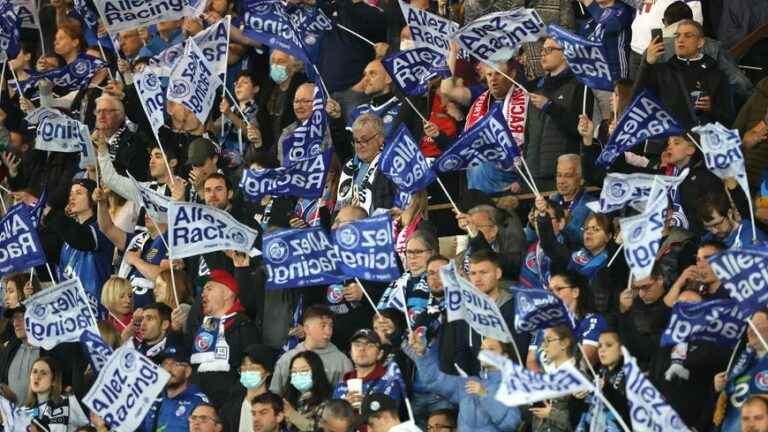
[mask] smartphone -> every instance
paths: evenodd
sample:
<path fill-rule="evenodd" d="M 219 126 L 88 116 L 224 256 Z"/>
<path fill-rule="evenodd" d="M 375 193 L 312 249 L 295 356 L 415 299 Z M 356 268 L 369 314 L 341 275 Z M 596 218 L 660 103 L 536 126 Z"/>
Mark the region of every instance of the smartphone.
<path fill-rule="evenodd" d="M 539 401 L 532 404 L 531 407 L 538 408 L 545 407 L 545 405 L 544 401 Z"/>
<path fill-rule="evenodd" d="M 663 40 L 663 33 L 661 28 L 653 28 L 655 29 L 651 29 L 651 41 L 657 40 L 655 39 L 658 38 L 661 40 Z"/>

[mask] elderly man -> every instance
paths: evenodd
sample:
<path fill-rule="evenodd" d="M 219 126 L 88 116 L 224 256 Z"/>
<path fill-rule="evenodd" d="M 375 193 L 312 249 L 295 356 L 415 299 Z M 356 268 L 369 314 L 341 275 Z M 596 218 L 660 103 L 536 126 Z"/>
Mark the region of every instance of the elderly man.
<path fill-rule="evenodd" d="M 385 138 L 389 138 L 396 128 L 397 120 L 403 103 L 395 96 L 393 82 L 380 60 L 373 60 L 365 67 L 363 78 L 363 89 L 366 96 L 370 98 L 367 102 L 359 105 L 352 110 L 349 116 L 348 127 L 350 129 L 356 118 L 362 114 L 367 112 L 371 112 L 379 116 L 382 120 L 384 124 Z"/>
<path fill-rule="evenodd" d="M 466 213 L 456 214 L 459 227 L 469 233 L 470 239 L 467 249 L 460 256 L 461 268 L 465 273 L 469 271 L 470 256 L 476 252 L 483 250 L 491 250 L 499 254 L 499 262 L 505 278 L 509 280 L 517 279 L 525 248 L 524 236 L 522 226 L 518 218 L 490 205 L 482 204 L 472 208 Z"/>
<path fill-rule="evenodd" d="M 295 121 L 284 128 L 277 142 L 277 158 L 283 166 L 288 165 L 290 160 L 294 160 L 309 156 L 309 154 L 305 154 L 307 149 L 297 146 L 288 147 L 289 140 L 301 123 L 307 120 L 312 116 L 314 99 L 315 85 L 311 83 L 304 83 L 297 87 L 293 100 L 293 111 L 295 115 Z M 322 149 L 329 148 L 331 141 L 330 132 L 326 130 L 321 147 Z M 329 108 L 333 103 L 332 101 Z"/>
<path fill-rule="evenodd" d="M 148 169 L 149 158 L 148 143 L 139 135 L 129 130 L 126 123 L 126 116 L 123 104 L 120 100 L 112 96 L 105 94 L 96 99 L 96 113 L 95 135 L 101 135 L 106 141 L 110 157 L 118 173 L 124 176 L 128 171 L 136 180 L 143 181 L 150 180 Z"/>
<path fill-rule="evenodd" d="M 131 29 L 119 33 L 119 45 L 124 57 L 130 62 L 134 61 L 138 56 L 143 44 L 137 29 Z"/>
<path fill-rule="evenodd" d="M 396 191 L 395 185 L 381 173 L 378 165 L 379 157 L 384 145 L 385 137 L 384 125 L 382 119 L 373 113 L 365 113 L 356 118 L 352 126 L 352 131 L 354 146 L 354 156 L 343 166 L 340 178 L 337 200 L 337 209 L 350 205 L 361 207 L 371 215 L 375 209 L 381 208 L 388 209 L 393 208 L 393 202 Z"/>

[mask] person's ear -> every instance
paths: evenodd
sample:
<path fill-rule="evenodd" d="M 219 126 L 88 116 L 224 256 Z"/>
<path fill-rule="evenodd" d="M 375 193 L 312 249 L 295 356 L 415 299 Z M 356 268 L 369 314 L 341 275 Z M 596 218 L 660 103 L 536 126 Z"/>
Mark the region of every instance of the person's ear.
<path fill-rule="evenodd" d="M 232 200 L 234 195 L 234 191 L 233 190 L 229 190 L 227 196 L 228 196 L 228 200 L 230 201 Z"/>
<path fill-rule="evenodd" d="M 502 271 L 500 267 L 496 267 L 495 276 L 496 274 L 496 280 L 498 280 L 502 279 Z"/>

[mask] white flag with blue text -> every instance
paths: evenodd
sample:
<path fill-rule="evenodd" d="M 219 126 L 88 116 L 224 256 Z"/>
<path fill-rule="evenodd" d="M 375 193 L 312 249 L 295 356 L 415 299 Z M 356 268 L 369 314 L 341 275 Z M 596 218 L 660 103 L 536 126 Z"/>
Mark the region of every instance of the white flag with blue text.
<path fill-rule="evenodd" d="M 503 63 L 516 56 L 521 45 L 525 42 L 535 42 L 546 35 L 545 24 L 535 9 L 518 8 L 512 10 L 493 13 L 481 17 L 463 27 L 451 35 L 452 39 L 456 41 L 462 48 L 481 61 L 493 64 Z"/>
<path fill-rule="evenodd" d="M 710 123 L 703 126 L 696 127 L 692 130 L 700 135 L 705 164 L 710 171 L 721 179 L 734 178 L 738 183 L 749 200 L 751 196 L 746 171 L 744 155 L 741 149 L 741 138 L 738 130 L 728 129 L 719 123 Z"/>
<path fill-rule="evenodd" d="M 134 73 L 133 81 L 140 102 L 148 120 L 153 133 L 159 142 L 158 131 L 165 122 L 164 118 L 165 106 L 165 94 L 163 93 L 160 80 L 157 74 L 148 68 L 143 71 Z"/>
<path fill-rule="evenodd" d="M 135 202 L 145 209 L 152 219 L 157 223 L 167 223 L 168 215 L 168 207 L 171 203 L 171 199 L 145 186 L 138 182 L 129 174 L 128 174 L 135 188 L 134 202 Z"/>
<path fill-rule="evenodd" d="M 234 250 L 255 256 L 253 246 L 258 235 L 256 231 L 240 223 L 231 215 L 227 212 L 207 205 L 191 203 L 171 202 L 168 207 L 169 257 L 175 259 L 225 250 Z"/>
<path fill-rule="evenodd" d="M 414 42 L 416 47 L 423 47 L 430 48 L 448 57 L 450 50 L 451 35 L 459 29 L 459 25 L 455 22 L 448 19 L 421 9 L 416 8 L 407 3 L 402 0 L 399 0 L 400 7 L 407 26 L 410 30 L 411 34 L 411 38 Z"/>
<path fill-rule="evenodd" d="M 142 27 L 164 21 L 178 20 L 186 16 L 195 17 L 202 15 L 208 2 L 201 0 L 151 0 L 135 1 L 113 0 L 93 0 L 110 34 L 116 34 L 122 31 Z"/>
<path fill-rule="evenodd" d="M 643 213 L 636 215 L 619 219 L 624 247 L 624 254 L 635 281 L 650 277 L 661 242 L 665 221 L 665 213 L 668 201 L 664 187 L 657 183 L 652 190 L 650 198 Z"/>
<path fill-rule="evenodd" d="M 181 104 L 188 108 L 198 119 L 201 123 L 205 123 L 214 101 L 218 87 L 222 84 L 215 71 L 193 39 L 188 39 L 186 44 L 183 56 L 179 59 L 171 72 L 167 94 L 167 99 Z"/>

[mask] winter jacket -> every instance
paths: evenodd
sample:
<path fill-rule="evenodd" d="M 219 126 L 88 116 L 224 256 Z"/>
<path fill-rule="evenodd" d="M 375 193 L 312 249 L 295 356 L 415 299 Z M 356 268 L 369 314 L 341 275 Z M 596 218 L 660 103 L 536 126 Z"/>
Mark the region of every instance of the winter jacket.
<path fill-rule="evenodd" d="M 149 168 L 149 145 L 143 136 L 130 130 L 125 126 L 115 134 L 119 134 L 114 144 L 109 144 L 110 154 L 113 158 L 113 163 L 116 170 L 119 174 L 125 176 L 127 171 L 138 181 L 150 181 Z M 112 139 L 107 141 L 111 143 Z"/>
<path fill-rule="evenodd" d="M 567 206 L 565 201 L 560 193 L 554 193 L 548 197 L 549 200 L 557 203 L 570 213 L 564 231 L 566 244 L 572 248 L 579 248 L 583 246 L 583 233 L 582 229 L 586 218 L 593 212 L 585 205 L 597 199 L 583 188 L 577 192 L 573 200 Z M 529 244 L 539 239 L 532 226 L 529 224 L 525 227 L 526 240 Z"/>
<path fill-rule="evenodd" d="M 326 374 L 330 384 L 335 386 L 341 379 L 344 374 L 352 369 L 353 365 L 347 356 L 343 353 L 334 345 L 330 344 L 324 348 L 311 350 L 320 357 L 323 362 Z M 285 387 L 290 375 L 290 365 L 291 361 L 295 355 L 301 352 L 308 351 L 303 341 L 293 349 L 287 352 L 280 357 L 275 365 L 274 371 L 271 380 L 270 391 L 276 394 L 282 395 L 286 391 Z"/>
<path fill-rule="evenodd" d="M 672 286 L 684 269 L 691 265 L 695 265 L 695 257 L 697 249 L 697 238 L 689 231 L 678 228 L 672 228 L 667 236 L 662 237 L 662 242 L 656 255 L 656 264 L 661 266 L 665 286 Z"/>
<path fill-rule="evenodd" d="M 745 104 L 740 110 L 736 119 L 733 124 L 733 128 L 738 129 L 742 138 L 750 130 L 765 118 L 766 108 L 768 105 L 768 76 L 757 83 L 753 92 Z M 768 164 L 768 140 L 765 140 L 760 143 L 749 150 L 742 146 L 750 185 L 759 185 L 763 170 Z"/>
<path fill-rule="evenodd" d="M 405 384 L 402 377 L 397 363 L 393 362 L 386 367 L 379 363 L 375 366 L 374 370 L 366 376 L 362 378 L 362 384 L 363 396 L 375 393 L 382 393 L 397 401 L 402 400 L 406 396 L 405 391 Z M 345 399 L 348 393 L 348 380 L 358 378 L 356 370 L 353 369 L 343 375 L 342 379 L 335 387 L 332 398 L 335 399 Z"/>

